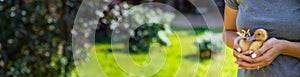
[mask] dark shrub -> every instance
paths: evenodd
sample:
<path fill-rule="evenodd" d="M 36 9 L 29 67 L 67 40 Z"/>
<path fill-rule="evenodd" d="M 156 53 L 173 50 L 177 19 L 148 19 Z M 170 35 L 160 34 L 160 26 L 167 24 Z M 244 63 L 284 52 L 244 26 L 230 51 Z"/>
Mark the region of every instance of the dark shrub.
<path fill-rule="evenodd" d="M 70 76 L 71 71 L 74 67 L 72 56 L 71 45 L 71 38 L 70 29 L 72 28 L 72 24 L 78 8 L 80 7 L 81 0 L 0 0 L 0 22 L 0 52 L 1 50 L 0 57 L 0 73 L 1 77 L 6 76 L 35 76 L 39 77 L 44 76 L 48 77 L 59 76 Z"/>

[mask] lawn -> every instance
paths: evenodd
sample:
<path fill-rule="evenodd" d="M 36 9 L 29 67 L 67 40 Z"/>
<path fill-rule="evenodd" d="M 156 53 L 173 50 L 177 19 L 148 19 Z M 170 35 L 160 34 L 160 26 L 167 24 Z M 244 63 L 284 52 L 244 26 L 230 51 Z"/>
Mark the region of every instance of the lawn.
<path fill-rule="evenodd" d="M 172 45 L 168 47 L 156 45 L 152 45 L 152 47 L 158 47 L 162 50 L 156 50 L 150 51 L 150 54 L 130 54 L 122 52 L 114 52 L 116 51 L 111 52 L 112 48 L 110 43 L 96 43 L 95 46 L 98 60 L 100 65 L 106 76 L 111 77 L 119 77 L 138 76 L 137 72 L 138 73 L 144 73 L 139 75 L 145 75 L 155 77 L 167 77 L 176 76 L 183 77 L 181 76 L 188 77 L 192 76 L 203 77 L 216 77 L 214 76 L 221 77 L 235 77 L 237 73 L 237 66 L 238 65 L 234 64 L 235 59 L 232 55 L 231 49 L 227 48 L 223 53 L 212 59 L 199 59 L 197 55 L 198 54 L 198 50 L 194 43 L 197 37 L 192 34 L 192 31 L 184 30 L 176 30 L 172 36 L 169 36 L 172 43 Z M 201 32 L 205 29 L 195 29 L 197 36 L 201 36 Z M 119 64 L 115 61 L 120 61 L 124 62 L 128 62 L 128 64 Z M 118 49 L 118 47 L 122 49 L 122 45 L 116 46 L 114 44 L 114 48 Z M 135 63 L 130 63 L 131 59 L 127 59 L 129 55 Z M 118 56 L 118 60 L 114 59 Z M 142 67 L 146 69 L 137 68 Z M 150 66 L 148 67 L 144 67 L 142 66 Z"/>

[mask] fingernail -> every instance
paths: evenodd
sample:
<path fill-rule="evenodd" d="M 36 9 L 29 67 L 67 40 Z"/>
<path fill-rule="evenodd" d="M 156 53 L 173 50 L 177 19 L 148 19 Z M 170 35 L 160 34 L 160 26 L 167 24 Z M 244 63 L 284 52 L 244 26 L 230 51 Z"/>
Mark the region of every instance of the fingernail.
<path fill-rule="evenodd" d="M 239 65 L 238 69 L 242 69 Z"/>
<path fill-rule="evenodd" d="M 250 54 L 254 53 L 253 52 L 252 49 L 249 53 Z"/>
<path fill-rule="evenodd" d="M 241 48 L 237 48 L 237 51 L 240 52 L 241 52 Z"/>
<path fill-rule="evenodd" d="M 241 36 L 243 35 L 239 32 L 235 32 L 240 36 Z"/>
<path fill-rule="evenodd" d="M 240 58 L 242 56 L 238 55 L 236 55 Z"/>
<path fill-rule="evenodd" d="M 256 58 L 257 55 L 255 53 L 251 55 L 252 58 Z"/>

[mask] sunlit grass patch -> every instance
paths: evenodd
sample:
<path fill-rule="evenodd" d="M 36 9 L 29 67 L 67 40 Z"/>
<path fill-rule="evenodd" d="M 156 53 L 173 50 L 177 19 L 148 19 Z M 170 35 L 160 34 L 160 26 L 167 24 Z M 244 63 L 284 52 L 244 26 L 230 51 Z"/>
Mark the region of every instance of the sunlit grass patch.
<path fill-rule="evenodd" d="M 175 33 L 178 35 L 185 35 L 185 37 L 180 37 L 180 40 L 176 35 L 170 36 L 170 39 L 172 43 L 172 45 L 168 47 L 163 47 L 165 51 L 166 55 L 166 60 L 162 68 L 155 74 L 151 76 L 168 77 L 177 75 L 180 76 L 189 76 L 195 72 L 191 67 L 197 65 L 199 66 L 196 69 L 196 76 L 199 77 L 203 77 L 207 75 L 205 74 L 212 73 L 218 73 L 218 71 L 221 71 L 218 76 L 223 77 L 235 77 L 237 74 L 237 66 L 238 65 L 234 64 L 235 59 L 232 55 L 232 50 L 228 48 L 227 48 L 225 53 L 223 54 L 224 58 L 223 61 L 219 61 L 214 59 L 199 59 L 197 55 L 198 55 L 198 50 L 194 43 L 196 39 L 196 37 L 191 35 L 188 31 L 186 31 L 182 30 Z M 95 45 L 97 53 L 98 60 L 103 70 L 107 76 L 117 77 L 124 76 L 135 76 L 135 75 L 121 69 L 114 59 L 114 55 L 108 50 L 111 50 L 111 45 L 107 43 L 105 44 L 97 44 Z M 114 51 L 115 55 L 122 56 L 131 55 L 131 56 L 135 62 L 139 65 L 144 65 L 148 64 L 151 59 L 148 54 L 130 54 L 122 52 L 115 52 Z M 211 67 L 211 63 L 213 63 L 214 62 L 222 62 L 222 69 L 215 69 Z M 181 48 L 182 45 L 185 45 L 186 48 Z M 128 65 L 129 68 L 132 65 Z M 208 69 L 210 69 L 209 73 Z"/>

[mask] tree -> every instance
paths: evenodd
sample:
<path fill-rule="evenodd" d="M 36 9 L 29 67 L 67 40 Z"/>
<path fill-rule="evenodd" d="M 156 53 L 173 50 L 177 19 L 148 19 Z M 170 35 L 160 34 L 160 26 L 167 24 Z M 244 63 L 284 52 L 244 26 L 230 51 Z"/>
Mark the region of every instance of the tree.
<path fill-rule="evenodd" d="M 0 58 L 0 75 L 3 76 L 66 76 L 70 75 L 70 73 L 74 66 L 71 48 L 71 37 L 70 30 L 80 4 L 82 0 L 0 0 L 0 16 L 1 14 L 0 22 L 0 49 L 1 53 Z"/>
<path fill-rule="evenodd" d="M 132 5 L 134 4 L 129 4 L 125 1 L 121 2 L 115 1 L 108 5 L 108 9 L 105 9 L 103 13 L 101 14 L 99 22 L 98 27 L 97 33 L 98 37 L 105 37 L 112 38 L 115 41 L 128 41 L 129 39 L 129 44 L 128 48 L 130 53 L 148 53 L 149 48 L 152 43 L 158 43 L 162 45 L 169 46 L 172 44 L 167 36 L 172 34 L 170 26 L 170 23 L 176 15 L 171 12 L 165 11 L 161 9 L 158 7 L 154 7 L 147 5 L 142 5 L 144 4 L 133 6 Z M 111 37 L 117 36 L 114 38 Z M 126 39 L 129 38 L 128 40 Z"/>

